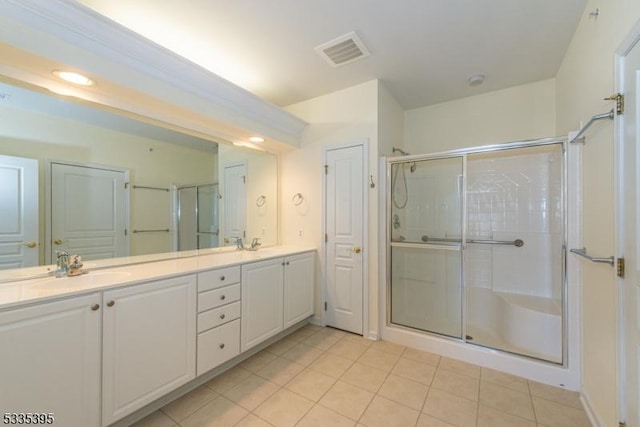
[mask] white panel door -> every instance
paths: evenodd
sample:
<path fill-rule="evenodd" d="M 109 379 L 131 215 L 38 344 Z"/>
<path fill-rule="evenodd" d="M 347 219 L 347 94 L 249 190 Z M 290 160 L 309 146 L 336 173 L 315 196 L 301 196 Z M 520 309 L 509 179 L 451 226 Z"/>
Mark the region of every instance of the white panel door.
<path fill-rule="evenodd" d="M 38 265 L 38 160 L 33 159 L 5 156 L 0 156 L 0 269 L 7 269 L 29 267 Z"/>
<path fill-rule="evenodd" d="M 623 205 L 623 228 L 619 236 L 624 245 L 623 254 L 627 264 L 625 277 L 622 282 L 623 288 L 621 301 L 623 314 L 622 327 L 623 333 L 622 340 L 623 367 L 621 371 L 622 403 L 622 417 L 628 427 L 640 427 L 640 312 L 640 252 L 638 248 L 640 244 L 640 184 L 640 135 L 637 130 L 640 113 L 638 106 L 640 99 L 640 41 L 622 60 L 623 64 L 625 107 L 623 119 L 622 145 L 623 161 L 622 193 L 619 197 Z"/>
<path fill-rule="evenodd" d="M 128 247 L 126 229 L 128 213 L 125 187 L 126 173 L 121 171 L 51 162 L 51 260 L 55 263 L 55 251 L 63 250 L 73 254 L 79 254 L 86 260 L 128 256 Z"/>
<path fill-rule="evenodd" d="M 38 424 L 71 427 L 100 427 L 101 331 L 102 314 L 100 293 L 18 309 L 0 312 L 0 414 L 11 413 L 51 413 L 54 422 Z"/>
<path fill-rule="evenodd" d="M 363 263 L 364 208 L 363 145 L 350 146 L 326 151 L 326 230 L 327 234 L 326 251 L 326 325 L 359 334 L 363 334 Z"/>
<path fill-rule="evenodd" d="M 246 210 L 246 191 L 247 167 L 246 163 L 230 165 L 224 166 L 224 188 L 222 196 L 222 200 L 224 207 L 224 222 L 222 227 L 223 231 L 224 244 L 232 244 L 236 238 L 244 238 L 246 233 L 246 219 L 247 215 Z"/>

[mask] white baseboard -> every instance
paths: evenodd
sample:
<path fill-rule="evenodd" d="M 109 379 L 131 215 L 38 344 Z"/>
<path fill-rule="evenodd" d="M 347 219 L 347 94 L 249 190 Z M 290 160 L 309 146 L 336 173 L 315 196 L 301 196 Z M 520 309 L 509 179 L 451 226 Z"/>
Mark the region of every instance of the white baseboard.
<path fill-rule="evenodd" d="M 583 391 L 580 394 L 580 400 L 589 419 L 593 427 L 603 427 L 604 425 L 594 411 L 587 395 Z"/>
<path fill-rule="evenodd" d="M 323 323 L 322 318 L 315 316 L 314 316 L 309 319 L 309 323 L 313 325 L 320 326 L 325 326 Z"/>
<path fill-rule="evenodd" d="M 368 335 L 367 333 L 366 338 L 372 340 L 376 341 L 379 340 L 379 336 L 377 332 L 369 331 L 368 330 Z"/>

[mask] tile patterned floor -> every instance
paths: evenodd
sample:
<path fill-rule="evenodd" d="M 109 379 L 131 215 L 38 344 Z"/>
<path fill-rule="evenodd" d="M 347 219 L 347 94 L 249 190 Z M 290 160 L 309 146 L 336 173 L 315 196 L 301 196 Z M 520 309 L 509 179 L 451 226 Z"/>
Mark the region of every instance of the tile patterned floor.
<path fill-rule="evenodd" d="M 226 426 L 249 427 L 355 427 L 436 427 L 459 426 L 495 427 L 572 427 L 591 426 L 579 400 L 578 394 L 470 364 L 382 341 L 375 342 L 337 330 L 308 325 L 137 423 L 134 427 L 221 427 Z"/>

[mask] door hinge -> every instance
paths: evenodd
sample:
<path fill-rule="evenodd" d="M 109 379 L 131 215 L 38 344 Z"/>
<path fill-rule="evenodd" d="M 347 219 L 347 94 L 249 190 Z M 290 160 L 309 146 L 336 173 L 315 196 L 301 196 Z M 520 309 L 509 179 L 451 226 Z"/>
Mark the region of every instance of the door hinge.
<path fill-rule="evenodd" d="M 616 268 L 618 277 L 623 278 L 625 277 L 625 262 L 624 258 L 618 258 L 617 261 Z"/>
<path fill-rule="evenodd" d="M 324 305 L 324 311 L 327 311 L 327 303 L 325 300 Z"/>
<path fill-rule="evenodd" d="M 627 426 L 626 422 L 619 422 L 619 427 L 625 427 Z"/>
<path fill-rule="evenodd" d="M 609 97 L 603 99 L 607 100 L 611 100 L 616 102 L 616 114 L 621 116 L 624 112 L 624 95 L 620 93 L 617 93 L 612 95 Z"/>
<path fill-rule="evenodd" d="M 329 234 L 325 233 L 325 242 L 328 242 L 328 235 Z"/>
<path fill-rule="evenodd" d="M 124 188 L 127 189 L 129 185 L 129 182 L 125 182 L 124 184 Z"/>
<path fill-rule="evenodd" d="M 246 176 L 242 176 L 242 180 L 243 184 L 246 184 Z"/>
<path fill-rule="evenodd" d="M 325 175 L 329 174 L 328 173 L 328 171 L 329 165 L 326 165 L 325 163 L 324 167 Z"/>
<path fill-rule="evenodd" d="M 128 231 L 125 227 L 124 231 L 124 235 L 127 236 L 128 235 Z"/>

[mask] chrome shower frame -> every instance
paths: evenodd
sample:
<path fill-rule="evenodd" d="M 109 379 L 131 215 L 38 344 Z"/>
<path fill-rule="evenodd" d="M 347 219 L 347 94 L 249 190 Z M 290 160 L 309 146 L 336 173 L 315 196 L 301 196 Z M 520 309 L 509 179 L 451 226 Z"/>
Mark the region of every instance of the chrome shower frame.
<path fill-rule="evenodd" d="M 383 326 L 436 337 L 440 339 L 482 347 L 493 352 L 540 362 L 545 364 L 567 368 L 569 360 L 568 317 L 569 300 L 567 270 L 568 210 L 568 137 L 554 137 L 531 140 L 526 140 L 438 152 L 427 154 L 381 157 L 381 170 L 385 172 L 383 195 L 381 199 L 381 212 L 385 225 L 383 237 L 385 249 L 382 255 L 386 258 L 379 263 L 385 270 L 381 278 L 381 294 L 385 297 L 381 299 L 380 313 L 384 313 L 384 317 L 381 321 L 381 330 Z M 562 289 L 561 293 L 562 303 L 562 364 L 534 357 L 495 348 L 481 346 L 466 339 L 467 311 L 467 288 L 464 275 L 464 256 L 467 240 L 467 156 L 473 154 L 488 153 L 523 148 L 539 147 L 549 145 L 561 145 L 562 150 L 561 197 L 562 232 L 563 238 L 562 246 L 561 277 Z M 447 159 L 461 156 L 463 177 L 462 188 L 462 241 L 460 250 L 461 254 L 461 290 L 462 330 L 461 339 L 391 323 L 391 252 L 392 244 L 391 240 L 392 226 L 391 179 L 392 165 L 429 160 Z M 407 246 L 424 247 L 420 244 L 409 244 Z"/>

